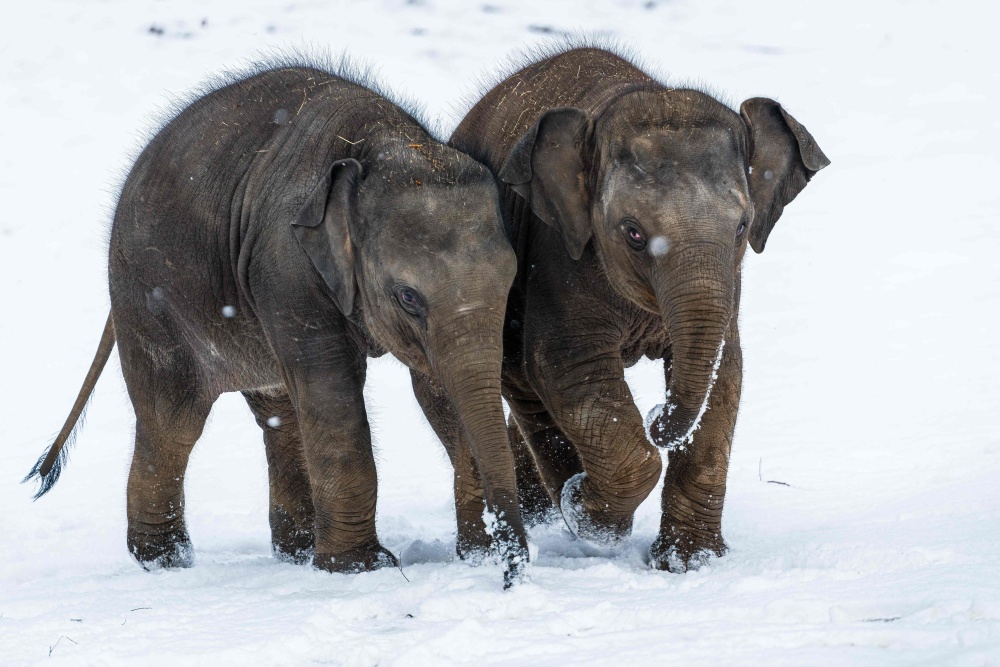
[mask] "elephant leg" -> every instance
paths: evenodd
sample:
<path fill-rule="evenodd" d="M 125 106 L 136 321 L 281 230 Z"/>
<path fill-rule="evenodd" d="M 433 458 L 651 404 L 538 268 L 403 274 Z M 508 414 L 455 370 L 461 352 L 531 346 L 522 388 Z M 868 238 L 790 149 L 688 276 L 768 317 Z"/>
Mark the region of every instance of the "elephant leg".
<path fill-rule="evenodd" d="M 313 553 L 315 542 L 313 526 L 314 520 L 314 509 L 299 423 L 290 399 L 286 394 L 274 395 L 257 392 L 244 392 L 244 396 L 263 434 L 268 465 L 270 510 L 269 515 L 273 554 L 280 559 L 300 564 L 307 562 Z"/>
<path fill-rule="evenodd" d="M 508 429 L 515 458 L 519 495 L 526 522 L 533 526 L 545 522 L 558 506 L 559 495 L 566 481 L 583 470 L 579 457 L 574 447 L 558 427 L 537 396 L 527 396 L 521 391 L 516 397 L 508 394 L 508 404 L 511 408 Z"/>
<path fill-rule="evenodd" d="M 491 537 L 487 534 L 483 516 L 486 508 L 482 481 L 466 436 L 460 424 L 457 413 L 444 391 L 429 378 L 411 370 L 411 377 L 414 393 L 428 421 L 445 448 L 453 465 L 455 503 L 457 523 L 456 552 L 464 560 L 478 561 L 487 553 L 491 545 Z"/>
<path fill-rule="evenodd" d="M 315 548 L 313 562 L 314 567 L 332 572 L 353 573 L 398 565 L 398 560 L 380 544 L 376 533 L 375 518 L 377 494 L 377 474 L 363 392 L 366 373 L 366 358 L 364 352 L 354 347 L 346 334 L 333 332 L 320 340 L 307 338 L 281 340 L 275 348 L 290 353 L 289 363 L 283 363 L 283 371 L 298 421 L 314 511 Z M 311 363 L 301 363 L 302 359 L 315 360 Z"/>
<path fill-rule="evenodd" d="M 580 537 L 600 544 L 615 545 L 630 534 L 635 510 L 657 484 L 662 467 L 659 451 L 646 438 L 643 422 L 624 377 L 624 367 L 619 356 L 608 355 L 546 364 L 534 370 L 531 375 L 541 379 L 540 393 L 561 432 L 576 449 L 584 470 L 563 483 L 558 499 L 561 512 L 569 528 Z M 550 445 L 562 451 L 566 446 L 562 440 L 549 438 Z M 565 359 L 563 355 L 549 355 L 550 359 Z M 573 346 L 574 350 L 586 350 L 581 346 Z M 570 372 L 559 372 L 561 368 L 569 368 Z"/>
<path fill-rule="evenodd" d="M 170 364 L 158 364 L 127 334 L 118 338 L 123 373 L 136 416 L 135 445 L 127 486 L 127 545 L 132 556 L 146 569 L 188 567 L 192 565 L 194 556 L 184 517 L 184 478 L 190 454 L 202 431 L 216 397 L 208 395 L 200 389 L 192 360 L 176 350 L 170 355 Z"/>
<path fill-rule="evenodd" d="M 528 527 L 544 523 L 556 507 L 542 481 L 530 448 L 512 414 L 508 420 L 507 428 L 514 459 L 519 501 L 523 520 Z"/>
<path fill-rule="evenodd" d="M 681 572 L 697 567 L 712 556 L 721 556 L 726 549 L 721 530 L 721 523 L 729 461 L 741 393 L 742 377 L 742 355 L 738 331 L 735 326 L 726 341 L 716 383 L 710 395 L 708 407 L 690 445 L 668 452 L 668 466 L 664 482 L 660 531 L 650 550 L 651 566 L 657 569 Z"/>

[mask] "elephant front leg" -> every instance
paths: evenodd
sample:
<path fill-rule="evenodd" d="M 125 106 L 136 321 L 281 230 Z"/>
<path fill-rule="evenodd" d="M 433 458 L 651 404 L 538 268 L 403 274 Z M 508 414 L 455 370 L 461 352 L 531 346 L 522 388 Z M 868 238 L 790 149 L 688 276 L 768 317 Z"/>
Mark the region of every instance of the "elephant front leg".
<path fill-rule="evenodd" d="M 380 544 L 376 534 L 375 519 L 377 492 L 377 476 L 363 394 L 365 359 L 359 354 L 335 364 L 309 366 L 309 377 L 294 382 L 293 402 L 298 416 L 314 509 L 315 545 L 314 566 L 331 572 L 353 573 L 398 565 L 398 560 Z"/>
<path fill-rule="evenodd" d="M 584 471 L 570 478 L 562 487 L 559 499 L 562 514 L 572 532 L 584 539 L 603 545 L 617 545 L 631 533 L 634 512 L 657 484 L 662 467 L 659 453 L 646 438 L 643 422 L 624 377 L 624 368 L 620 358 L 609 356 L 582 362 L 548 364 L 543 398 L 561 431 L 576 446 Z M 561 367 L 570 367 L 572 372 L 556 375 Z"/>
<path fill-rule="evenodd" d="M 656 569 L 681 572 L 698 567 L 711 557 L 724 555 L 726 548 L 720 528 L 725 496 L 728 467 L 742 384 L 742 354 L 737 331 L 725 344 L 717 379 L 709 398 L 708 407 L 691 442 L 668 451 L 668 464 L 663 491 L 661 526 L 658 536 L 650 549 L 650 565 Z M 658 419 L 650 426 L 655 436 Z"/>

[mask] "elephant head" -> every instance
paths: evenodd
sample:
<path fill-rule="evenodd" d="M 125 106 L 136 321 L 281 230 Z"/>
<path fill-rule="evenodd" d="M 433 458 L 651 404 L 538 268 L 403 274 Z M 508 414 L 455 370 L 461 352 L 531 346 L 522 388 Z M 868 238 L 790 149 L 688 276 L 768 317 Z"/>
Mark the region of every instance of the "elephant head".
<path fill-rule="evenodd" d="M 698 91 L 652 88 L 623 94 L 593 117 L 581 109 L 568 107 L 547 110 L 517 142 L 500 170 L 499 178 L 529 202 L 535 215 L 558 231 L 570 256 L 579 260 L 589 243 L 611 285 L 627 300 L 661 317 L 670 341 L 672 366 L 667 394 L 666 427 L 657 433 L 658 445 L 671 447 L 691 438 L 705 409 L 736 305 L 737 276 L 747 243 L 759 254 L 783 209 L 805 186 L 813 174 L 830 163 L 808 131 L 776 102 L 758 97 L 745 101 L 739 114 Z"/>

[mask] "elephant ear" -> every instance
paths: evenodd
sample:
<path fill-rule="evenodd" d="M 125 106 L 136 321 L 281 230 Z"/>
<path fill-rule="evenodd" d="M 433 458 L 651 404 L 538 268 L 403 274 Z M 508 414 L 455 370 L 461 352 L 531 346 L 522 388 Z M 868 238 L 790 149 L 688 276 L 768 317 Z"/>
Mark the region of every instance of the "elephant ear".
<path fill-rule="evenodd" d="M 750 244 L 757 253 L 763 252 L 769 235 L 786 205 L 794 199 L 815 173 L 831 163 L 809 132 L 776 102 L 766 98 L 752 98 L 741 104 L 740 113 L 748 130 L 749 144 L 748 148 L 750 172 L 748 179 L 755 212 L 749 239 Z"/>
<path fill-rule="evenodd" d="M 529 204 L 533 213 L 560 233 L 569 254 L 575 260 L 581 257 L 592 232 L 590 216 L 590 199 L 586 182 L 586 141 L 589 119 L 586 112 L 576 108 L 566 107 L 547 110 L 518 141 L 500 169 L 499 179 L 508 185 Z"/>
<path fill-rule="evenodd" d="M 350 232 L 357 186 L 363 176 L 363 167 L 356 159 L 346 159 L 335 162 L 316 187 L 298 213 L 292 225 L 293 233 L 315 268 L 332 292 L 341 311 L 349 316 L 352 311 L 357 287 L 354 270 L 354 248 Z"/>

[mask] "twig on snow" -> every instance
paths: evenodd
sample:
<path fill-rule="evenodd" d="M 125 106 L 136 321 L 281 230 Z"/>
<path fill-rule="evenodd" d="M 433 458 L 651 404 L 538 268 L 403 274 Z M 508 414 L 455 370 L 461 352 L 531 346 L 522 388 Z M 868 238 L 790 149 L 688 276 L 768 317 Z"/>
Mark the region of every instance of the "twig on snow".
<path fill-rule="evenodd" d="M 78 643 L 67 636 L 63 636 L 61 635 L 54 644 L 49 647 L 49 651 L 48 655 L 50 658 L 54 649 L 59 643 L 61 639 L 65 638 L 76 645 L 78 645 Z"/>
<path fill-rule="evenodd" d="M 758 471 L 758 475 L 759 481 L 764 481 L 762 478 L 762 456 L 759 459 Z M 765 482 L 772 484 L 776 484 L 791 487 L 791 485 L 787 483 L 775 480 L 768 480 Z"/>

